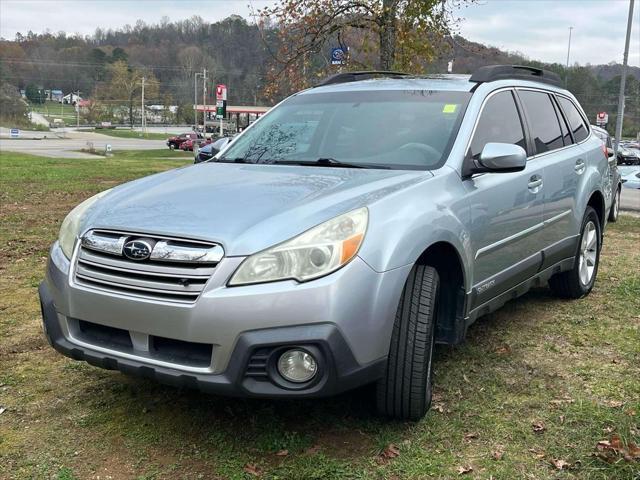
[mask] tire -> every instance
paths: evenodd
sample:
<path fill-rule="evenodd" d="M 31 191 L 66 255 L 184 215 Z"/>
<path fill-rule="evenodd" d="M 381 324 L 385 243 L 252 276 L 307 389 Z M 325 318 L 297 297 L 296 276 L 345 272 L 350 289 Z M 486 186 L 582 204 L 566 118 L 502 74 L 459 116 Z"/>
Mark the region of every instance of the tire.
<path fill-rule="evenodd" d="M 613 203 L 609 212 L 608 217 L 608 221 L 614 223 L 617 221 L 619 215 L 619 211 L 621 191 L 621 187 L 617 187 L 615 195 L 614 193 Z"/>
<path fill-rule="evenodd" d="M 174 144 L 170 144 L 169 147 L 170 150 L 175 150 L 175 146 Z"/>
<path fill-rule="evenodd" d="M 430 408 L 432 393 L 432 357 L 434 346 L 435 328 L 439 290 L 439 279 L 437 271 L 431 266 L 415 265 L 411 271 L 403 290 L 395 318 L 385 376 L 376 384 L 377 409 L 380 414 L 402 420 L 420 420 Z"/>
<path fill-rule="evenodd" d="M 572 269 L 555 275 L 549 279 L 549 285 L 553 293 L 561 298 L 576 299 L 583 297 L 589 293 L 594 286 L 598 268 L 601 245 L 601 225 L 597 214 L 593 208 L 587 207 L 584 215 L 580 233 L 580 240 Z"/>

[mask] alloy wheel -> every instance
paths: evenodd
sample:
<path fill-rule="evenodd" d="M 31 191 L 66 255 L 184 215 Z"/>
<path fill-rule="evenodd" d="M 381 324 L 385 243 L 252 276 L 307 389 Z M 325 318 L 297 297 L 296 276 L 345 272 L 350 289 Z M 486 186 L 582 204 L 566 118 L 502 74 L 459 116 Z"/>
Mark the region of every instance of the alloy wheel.
<path fill-rule="evenodd" d="M 595 272 L 598 245 L 597 230 L 593 221 L 589 221 L 585 226 L 582 237 L 580 250 L 579 267 L 579 275 L 581 283 L 585 286 L 589 285 Z"/>

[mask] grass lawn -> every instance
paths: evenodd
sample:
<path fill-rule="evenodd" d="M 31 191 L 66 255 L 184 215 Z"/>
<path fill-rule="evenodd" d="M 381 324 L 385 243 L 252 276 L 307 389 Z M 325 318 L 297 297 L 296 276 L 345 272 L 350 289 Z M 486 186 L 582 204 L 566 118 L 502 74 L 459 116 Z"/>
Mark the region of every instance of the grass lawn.
<path fill-rule="evenodd" d="M 152 132 L 148 132 L 144 134 L 138 131 L 127 129 L 96 129 L 95 133 L 101 134 L 113 137 L 124 138 L 141 138 L 155 140 L 164 140 L 173 135 L 164 133 Z"/>
<path fill-rule="evenodd" d="M 53 121 L 53 119 L 58 118 L 62 119 L 67 124 L 75 124 L 77 117 L 77 113 L 74 105 L 63 104 L 53 101 L 47 101 L 43 104 L 30 104 L 31 110 L 40 113 L 46 117 L 49 121 Z"/>
<path fill-rule="evenodd" d="M 622 451 L 640 440 L 640 219 L 624 216 L 607 230 L 597 285 L 590 296 L 577 302 L 554 299 L 546 289 L 538 289 L 473 324 L 464 345 L 437 348 L 434 405 L 420 423 L 400 423 L 377 418 L 372 411 L 372 391 L 366 388 L 331 399 L 308 401 L 265 401 L 222 398 L 174 388 L 96 368 L 61 356 L 49 347 L 41 334 L 37 286 L 43 275 L 48 247 L 56 238 L 62 218 L 76 204 L 96 192 L 134 178 L 186 164 L 191 160 L 169 160 L 164 153 L 119 153 L 110 159 L 69 160 L 0 153 L 0 412 L 0 461 L 0 479 L 55 478 L 67 480 L 91 478 L 188 479 L 335 479 L 475 478 L 482 479 L 637 479 L 640 474 L 640 460 L 625 459 Z"/>

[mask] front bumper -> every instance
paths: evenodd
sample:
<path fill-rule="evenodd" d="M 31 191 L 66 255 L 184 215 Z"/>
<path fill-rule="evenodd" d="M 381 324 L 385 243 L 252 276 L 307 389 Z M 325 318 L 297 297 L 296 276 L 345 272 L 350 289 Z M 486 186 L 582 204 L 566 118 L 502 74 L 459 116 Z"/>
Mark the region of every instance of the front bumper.
<path fill-rule="evenodd" d="M 268 397 L 301 396 L 309 397 L 330 395 L 374 381 L 382 376 L 399 297 L 410 267 L 397 269 L 384 273 L 375 272 L 358 258 L 344 268 L 327 277 L 303 284 L 288 282 L 227 288 L 226 283 L 242 258 L 227 258 L 221 262 L 198 300 L 192 305 L 181 305 L 158 301 L 152 301 L 82 287 L 69 278 L 70 264 L 57 245 L 52 248 L 45 281 L 39 289 L 45 331 L 52 346 L 64 355 L 104 368 L 150 377 L 167 384 L 192 387 L 219 394 Z M 272 367 L 279 350 L 287 346 L 299 346 L 316 351 L 321 366 L 315 380 L 302 387 L 278 380 Z M 155 336 L 212 346 L 211 364 L 195 366 L 153 357 L 147 348 L 136 348 Z M 79 335 L 78 325 L 83 322 L 107 327 L 130 335 L 134 348 L 119 349 L 88 341 Z M 264 375 L 251 376 L 248 368 L 256 362 L 256 355 L 264 360 Z"/>

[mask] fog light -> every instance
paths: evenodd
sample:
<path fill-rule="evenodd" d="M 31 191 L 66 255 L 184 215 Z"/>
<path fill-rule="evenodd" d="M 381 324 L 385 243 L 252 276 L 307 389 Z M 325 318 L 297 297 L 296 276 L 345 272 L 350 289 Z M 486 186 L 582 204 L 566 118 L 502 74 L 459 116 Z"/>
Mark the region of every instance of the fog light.
<path fill-rule="evenodd" d="M 300 383 L 309 381 L 314 377 L 317 371 L 317 363 L 314 357 L 310 354 L 302 350 L 293 349 L 283 353 L 278 360 L 277 367 L 278 371 L 282 377 L 291 382 Z"/>

